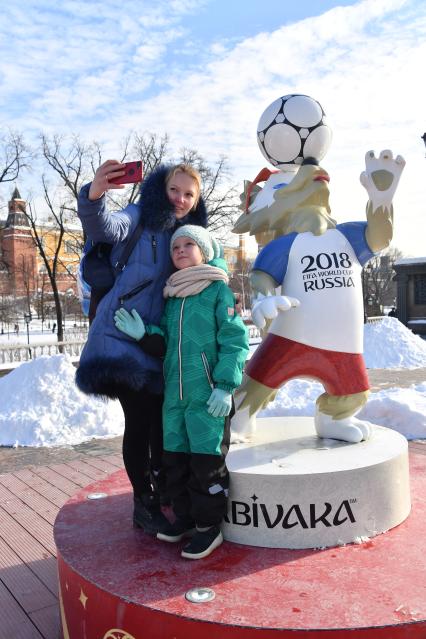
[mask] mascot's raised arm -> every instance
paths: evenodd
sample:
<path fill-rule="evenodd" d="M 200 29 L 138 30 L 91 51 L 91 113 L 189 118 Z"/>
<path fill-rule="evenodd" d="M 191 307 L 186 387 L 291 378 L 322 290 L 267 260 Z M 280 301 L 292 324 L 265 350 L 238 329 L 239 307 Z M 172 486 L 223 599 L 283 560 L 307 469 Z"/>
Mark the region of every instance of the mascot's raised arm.
<path fill-rule="evenodd" d="M 321 106 L 309 96 L 292 96 L 282 97 L 267 109 L 268 118 L 279 109 L 265 133 L 261 128 L 265 123 L 265 113 L 260 120 L 258 135 L 261 150 L 280 170 L 262 172 L 255 182 L 267 179 L 262 190 L 254 183 L 246 183 L 243 198 L 246 211 L 237 221 L 233 230 L 237 233 L 250 232 L 263 247 L 256 259 L 250 278 L 253 296 L 252 318 L 255 324 L 267 334 L 246 367 L 243 382 L 236 395 L 237 412 L 231 423 L 235 439 L 249 435 L 254 427 L 255 414 L 270 401 L 285 382 L 296 377 L 312 378 L 321 382 L 326 390 L 316 401 L 315 428 L 320 437 L 358 442 L 370 436 L 370 424 L 354 416 L 368 400 L 369 384 L 363 356 L 363 301 L 361 275 L 363 265 L 374 255 L 388 246 L 392 238 L 393 216 L 392 199 L 405 163 L 401 155 L 394 158 L 391 150 L 382 151 L 377 158 L 372 150 L 365 155 L 366 168 L 360 179 L 368 194 L 367 221 L 338 224 L 330 215 L 329 198 L 329 174 L 318 164 L 331 139 L 323 118 L 315 125 L 309 110 L 313 105 L 323 115 Z M 282 127 L 291 127 L 298 116 L 306 123 L 296 123 L 301 140 L 294 159 L 289 161 L 289 154 L 285 145 L 294 140 Z"/>

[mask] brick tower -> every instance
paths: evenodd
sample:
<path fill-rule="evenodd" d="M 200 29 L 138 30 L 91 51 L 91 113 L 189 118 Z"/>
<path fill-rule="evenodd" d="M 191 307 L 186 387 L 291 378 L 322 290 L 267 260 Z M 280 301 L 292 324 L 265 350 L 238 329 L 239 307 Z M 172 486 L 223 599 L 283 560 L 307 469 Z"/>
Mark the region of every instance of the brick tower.
<path fill-rule="evenodd" d="M 8 271 L 8 294 L 23 295 L 29 292 L 33 292 L 36 286 L 36 248 L 26 214 L 26 202 L 21 197 L 17 188 L 15 186 L 8 208 L 8 215 L 5 227 L 2 234 L 2 260 Z"/>

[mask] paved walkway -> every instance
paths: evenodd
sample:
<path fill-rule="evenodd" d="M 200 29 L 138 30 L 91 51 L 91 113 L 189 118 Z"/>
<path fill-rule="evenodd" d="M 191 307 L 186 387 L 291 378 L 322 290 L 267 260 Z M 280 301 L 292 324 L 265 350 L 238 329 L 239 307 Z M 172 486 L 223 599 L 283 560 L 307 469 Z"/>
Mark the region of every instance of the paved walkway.
<path fill-rule="evenodd" d="M 28 467 L 42 465 L 46 466 L 54 464 L 67 463 L 77 459 L 85 459 L 90 463 L 90 459 L 111 455 L 121 455 L 122 441 L 122 436 L 113 438 L 93 440 L 74 446 L 64 446 L 52 448 L 38 448 L 24 447 L 12 448 L 0 447 L 0 473 L 8 473 Z"/>
<path fill-rule="evenodd" d="M 370 369 L 368 372 L 372 391 L 374 392 L 385 388 L 396 387 L 408 387 L 414 384 L 419 384 L 426 381 L 426 368 L 420 368 L 416 369 Z"/>
<path fill-rule="evenodd" d="M 46 465 L 32 465 L 0 474 L 0 639 L 59 639 L 59 618 L 56 549 L 53 537 L 53 525 L 57 514 L 63 505 L 81 488 L 122 468 L 121 454 L 97 455 L 73 453 L 77 455 L 74 459 L 59 457 Z"/>

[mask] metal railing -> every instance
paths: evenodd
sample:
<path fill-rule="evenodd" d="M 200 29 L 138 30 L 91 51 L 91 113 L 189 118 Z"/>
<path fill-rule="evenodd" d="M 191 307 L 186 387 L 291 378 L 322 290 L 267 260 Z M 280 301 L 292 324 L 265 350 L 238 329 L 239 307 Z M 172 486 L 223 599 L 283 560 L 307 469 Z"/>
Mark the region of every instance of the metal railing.
<path fill-rule="evenodd" d="M 6 346 L 0 345 L 0 366 L 9 364 L 11 369 L 21 363 L 26 362 L 41 356 L 49 356 L 67 353 L 70 357 L 78 359 L 85 343 L 84 339 L 62 342 L 55 342 L 35 344 L 9 344 Z"/>
<path fill-rule="evenodd" d="M 261 341 L 261 337 L 259 329 L 254 325 L 247 325 L 249 340 L 250 341 L 256 342 Z"/>
<path fill-rule="evenodd" d="M 371 324 L 372 323 L 377 323 L 381 322 L 384 318 L 386 316 L 372 316 L 367 318 L 367 323 Z"/>

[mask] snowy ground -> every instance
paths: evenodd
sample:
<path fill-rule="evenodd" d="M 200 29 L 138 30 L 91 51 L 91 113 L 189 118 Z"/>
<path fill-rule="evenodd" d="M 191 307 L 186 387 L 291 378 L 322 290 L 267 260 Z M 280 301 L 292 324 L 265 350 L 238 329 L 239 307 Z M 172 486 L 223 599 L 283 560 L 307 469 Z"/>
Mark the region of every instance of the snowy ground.
<path fill-rule="evenodd" d="M 52 329 L 54 322 L 51 320 L 47 321 L 42 324 L 41 320 L 34 319 L 29 325 L 29 335 L 27 335 L 27 328 L 25 323 L 18 324 L 18 330 L 16 333 L 10 325 L 8 330 L 3 326 L 3 333 L 0 333 L 0 347 L 8 347 L 19 344 L 25 345 L 29 342 L 30 346 L 45 343 L 53 343 L 57 341 L 56 328 L 55 322 L 55 329 L 52 333 Z M 66 320 L 64 335 L 66 340 L 78 339 L 87 335 L 87 321 L 82 323 Z"/>
<path fill-rule="evenodd" d="M 0 417 L 0 446 L 54 446 L 73 445 L 94 438 L 113 437 L 121 434 L 123 430 L 123 416 L 119 402 L 107 402 L 86 396 L 79 392 L 74 383 L 75 368 L 67 356 L 58 355 L 50 357 L 41 357 L 21 365 L 8 375 L 0 379 L 1 412 Z M 394 318 L 384 318 L 381 322 L 365 325 L 365 357 L 368 368 L 426 368 L 426 341 L 415 335 Z M 373 422 L 399 431 L 409 439 L 426 438 L 426 379 L 425 382 L 403 389 L 398 388 L 388 389 L 372 394 L 368 403 L 359 415 Z M 274 401 L 259 415 L 291 415 L 296 416 L 313 415 L 316 397 L 324 391 L 319 383 L 302 380 L 293 380 L 282 388 Z"/>

